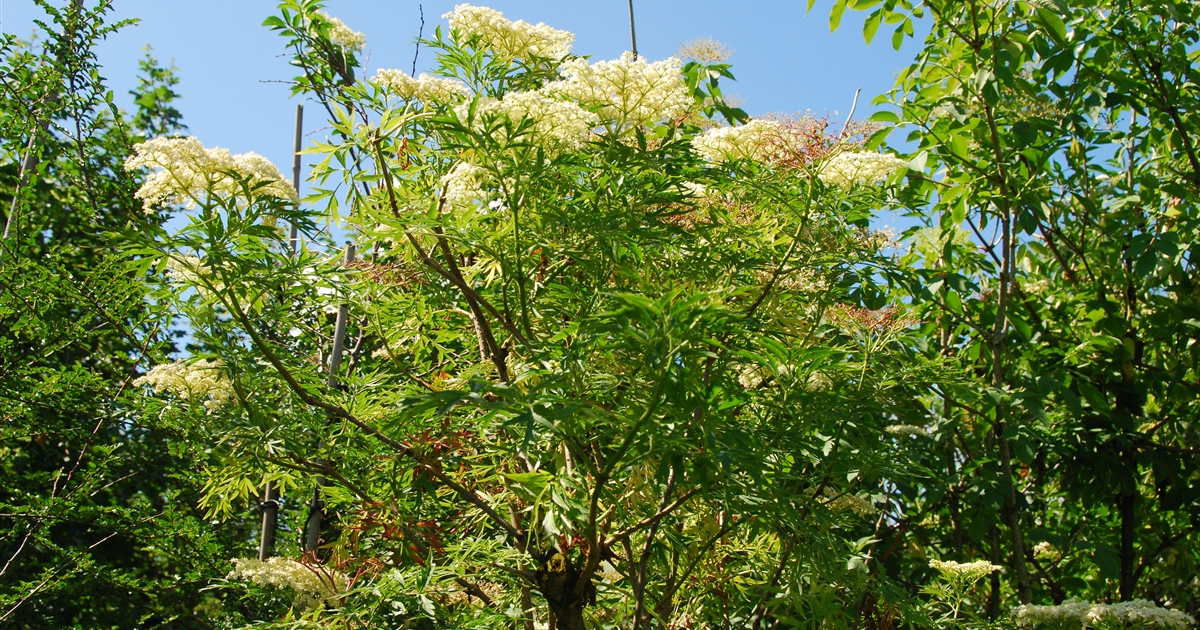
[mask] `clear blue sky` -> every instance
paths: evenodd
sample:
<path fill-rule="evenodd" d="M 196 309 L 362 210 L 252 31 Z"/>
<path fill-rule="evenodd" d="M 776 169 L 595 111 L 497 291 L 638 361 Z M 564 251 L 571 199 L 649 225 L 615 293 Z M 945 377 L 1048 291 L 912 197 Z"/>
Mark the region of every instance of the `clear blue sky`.
<path fill-rule="evenodd" d="M 130 104 L 126 93 L 134 84 L 141 48 L 150 43 L 161 62 L 176 64 L 181 79 L 179 107 L 191 132 L 206 145 L 261 153 L 289 172 L 295 103 L 283 82 L 295 75 L 284 56 L 283 39 L 259 25 L 276 9 L 271 0 L 115 0 L 115 18 L 137 17 L 142 21 L 110 37 L 98 51 L 105 74 L 120 103 Z M 752 114 L 805 112 L 846 116 L 857 88 L 863 89 L 856 118 L 870 115 L 869 100 L 891 86 L 897 72 L 909 64 L 920 47 L 910 40 L 898 53 L 890 47 L 890 32 L 881 31 L 872 46 L 865 46 L 861 33 L 862 15 L 848 12 L 838 32 L 831 34 L 827 23 L 831 0 L 819 0 L 811 13 L 805 16 L 805 0 L 721 2 L 709 0 L 634 0 L 639 53 L 655 61 L 672 55 L 682 41 L 711 36 L 735 51 L 730 60 L 738 80 L 724 89 L 743 98 L 745 109 Z M 454 0 L 329 0 L 326 10 L 368 36 L 368 77 L 378 68 L 411 68 L 416 37 L 420 23 L 418 4 L 423 5 L 426 35 L 445 20 L 440 16 L 453 9 Z M 504 12 L 507 18 L 546 23 L 576 33 L 575 54 L 592 54 L 594 59 L 613 59 L 629 48 L 627 0 L 476 0 Z M 27 37 L 41 10 L 30 0 L 0 0 L 2 31 Z M 306 131 L 322 138 L 317 107 L 306 107 Z M 427 69 L 433 55 L 423 49 L 417 69 Z"/>

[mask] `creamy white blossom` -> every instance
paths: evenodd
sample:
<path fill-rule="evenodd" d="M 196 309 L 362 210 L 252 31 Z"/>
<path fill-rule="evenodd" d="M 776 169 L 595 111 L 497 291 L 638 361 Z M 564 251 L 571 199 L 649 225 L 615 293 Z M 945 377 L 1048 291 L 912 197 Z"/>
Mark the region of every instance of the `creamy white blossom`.
<path fill-rule="evenodd" d="M 203 259 L 197 256 L 188 256 L 176 257 L 172 256 L 166 259 L 166 275 L 173 281 L 189 285 L 202 295 L 206 293 L 210 287 L 219 290 L 223 288 L 224 284 L 212 274 L 210 270 L 204 267 Z"/>
<path fill-rule="evenodd" d="M 927 437 L 928 433 L 921 427 L 913 425 L 896 424 L 885 427 L 884 431 L 889 434 L 899 436 L 908 436 Z"/>
<path fill-rule="evenodd" d="M 484 99 L 477 103 L 475 125 L 478 129 L 485 120 L 503 117 L 517 124 L 527 120 L 533 124 L 529 127 L 530 141 L 550 152 L 576 150 L 585 143 L 591 130 L 595 127 L 598 121 L 597 115 L 582 108 L 575 103 L 562 100 L 539 91 L 508 93 L 501 99 Z M 468 104 L 462 104 L 455 109 L 461 119 L 466 119 Z"/>
<path fill-rule="evenodd" d="M 482 200 L 488 195 L 483 185 L 489 180 L 489 173 L 483 168 L 465 161 L 459 161 L 441 180 L 446 206 L 450 208 L 464 207 Z"/>
<path fill-rule="evenodd" d="M 343 592 L 349 583 L 345 575 L 320 567 L 310 567 L 289 558 L 273 557 L 263 561 L 252 558 L 233 559 L 234 569 L 227 575 L 227 579 L 247 581 L 259 585 L 291 590 L 295 593 L 294 607 L 305 609 L 315 608 Z"/>
<path fill-rule="evenodd" d="M 428 103 L 458 103 L 471 94 L 468 88 L 460 82 L 452 79 L 439 78 L 423 73 L 416 78 L 411 77 L 408 73 L 395 69 L 380 69 L 370 81 L 386 89 L 396 96 L 405 99 L 413 99 Z"/>
<path fill-rule="evenodd" d="M 889 154 L 870 152 L 842 152 L 829 159 L 822 168 L 818 177 L 827 184 L 847 189 L 860 185 L 873 185 L 888 178 L 894 173 L 908 167 L 908 162 Z"/>
<path fill-rule="evenodd" d="M 1061 556 L 1061 554 L 1052 544 L 1047 541 L 1043 541 L 1036 544 L 1033 549 L 1034 556 L 1039 559 L 1048 560 L 1054 560 Z"/>
<path fill-rule="evenodd" d="M 352 53 L 359 52 L 364 49 L 366 42 L 366 37 L 363 33 L 355 31 L 338 18 L 334 17 L 323 11 L 317 11 L 318 15 L 330 24 L 329 37 L 330 42 L 342 48 L 347 52 Z"/>
<path fill-rule="evenodd" d="M 1103 625 L 1127 628 L 1166 628 L 1174 630 L 1184 630 L 1194 626 L 1195 620 L 1184 612 L 1159 607 L 1153 602 L 1145 600 L 1135 600 L 1114 604 L 1092 603 L 1085 601 L 1070 599 L 1061 604 L 1052 606 L 1022 605 L 1013 610 L 1017 625 L 1030 628 L 1043 627 L 1079 630 Z"/>
<path fill-rule="evenodd" d="M 521 20 L 514 22 L 505 18 L 501 12 L 487 7 L 459 4 L 452 11 L 441 16 L 449 19 L 451 29 L 457 32 L 463 41 L 477 35 L 483 45 L 498 57 L 528 60 L 535 57 L 559 59 L 569 54 L 574 40 L 574 34 L 539 23 L 534 25 Z"/>
<path fill-rule="evenodd" d="M 676 55 L 677 57 L 694 61 L 704 64 L 720 63 L 726 61 L 731 55 L 733 51 L 720 42 L 710 38 L 698 38 L 681 43 Z"/>
<path fill-rule="evenodd" d="M 578 58 L 569 60 L 560 67 L 564 79 L 547 84 L 543 89 L 579 102 L 590 110 L 597 112 L 604 123 L 614 129 L 630 126 L 643 126 L 676 118 L 687 112 L 693 101 L 680 72 L 681 62 L 675 58 L 650 63 L 643 57 L 635 57 L 627 51 L 619 59 L 589 64 L 586 59 Z"/>
<path fill-rule="evenodd" d="M 191 207 L 209 195 L 240 201 L 245 192 L 239 180 L 248 180 L 252 189 L 250 195 L 282 199 L 295 203 L 298 198 L 296 191 L 269 160 L 255 153 L 233 155 L 228 150 L 219 148 L 207 149 L 195 137 L 175 138 L 159 137 L 134 145 L 134 153 L 124 162 L 126 170 L 152 169 L 135 195 L 142 200 L 146 211 L 151 212 L 155 206 L 164 203 L 176 203 Z"/>
<path fill-rule="evenodd" d="M 778 121 L 755 119 L 744 125 L 732 127 L 720 127 L 707 130 L 692 140 L 693 149 L 708 162 L 717 163 L 738 159 L 748 159 L 765 163 L 770 157 L 772 140 L 778 136 L 780 125 Z"/>
<path fill-rule="evenodd" d="M 170 393 L 190 402 L 202 402 L 210 413 L 223 404 L 234 398 L 232 383 L 224 373 L 224 366 L 221 362 L 213 360 L 201 360 L 199 361 L 183 361 L 155 366 L 148 373 L 134 381 L 134 385 L 148 385 L 157 393 Z"/>
<path fill-rule="evenodd" d="M 944 246 L 949 242 L 952 246 L 969 248 L 974 245 L 971 236 L 962 226 L 952 225 L 949 230 L 943 230 L 940 225 L 919 229 L 913 236 L 911 241 L 914 250 L 925 256 L 927 260 L 933 261 L 941 258 Z"/>
<path fill-rule="evenodd" d="M 1001 569 L 1003 568 L 986 561 L 978 561 L 966 563 L 961 563 L 954 561 L 945 561 L 930 559 L 929 565 L 950 579 L 962 579 L 972 582 Z"/>

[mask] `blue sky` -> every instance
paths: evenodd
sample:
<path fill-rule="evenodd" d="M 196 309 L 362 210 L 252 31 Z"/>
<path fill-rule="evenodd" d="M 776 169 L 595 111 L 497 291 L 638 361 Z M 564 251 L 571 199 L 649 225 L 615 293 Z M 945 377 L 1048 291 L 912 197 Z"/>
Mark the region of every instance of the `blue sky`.
<path fill-rule="evenodd" d="M 115 18 L 137 17 L 142 21 L 110 37 L 97 52 L 119 103 L 128 104 L 142 47 L 150 43 L 161 62 L 176 64 L 181 79 L 179 107 L 191 132 L 206 145 L 261 153 L 289 172 L 295 103 L 285 82 L 294 75 L 284 56 L 283 39 L 260 25 L 276 8 L 271 0 L 115 0 Z M 882 31 L 871 47 L 861 37 L 862 14 L 848 13 L 839 31 L 831 34 L 827 23 L 831 0 L 819 0 L 811 13 L 805 16 L 805 0 L 722 2 L 707 0 L 634 0 L 639 53 L 655 61 L 672 55 L 682 41 L 709 36 L 735 50 L 730 61 L 739 80 L 724 90 L 742 97 L 745 109 L 752 114 L 806 112 L 846 116 L 857 88 L 863 89 L 856 118 L 869 115 L 871 98 L 891 87 L 897 72 L 909 64 L 920 47 L 910 40 L 898 53 L 890 47 L 890 34 Z M 377 68 L 411 68 L 422 6 L 426 35 L 445 20 L 440 16 L 453 9 L 454 0 L 329 0 L 326 10 L 368 36 L 368 77 Z M 630 47 L 627 0 L 475 0 L 504 12 L 507 18 L 546 23 L 576 33 L 574 52 L 598 59 L 615 58 Z M 2 31 L 27 37 L 40 10 L 31 0 L 0 0 Z M 306 132 L 323 138 L 317 107 L 307 107 Z M 423 49 L 417 69 L 427 69 L 433 55 Z"/>

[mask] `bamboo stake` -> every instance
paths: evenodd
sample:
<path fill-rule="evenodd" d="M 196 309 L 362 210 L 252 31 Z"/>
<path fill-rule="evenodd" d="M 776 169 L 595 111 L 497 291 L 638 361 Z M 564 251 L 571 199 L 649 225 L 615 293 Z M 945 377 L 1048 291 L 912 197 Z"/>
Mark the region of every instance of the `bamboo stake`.
<path fill-rule="evenodd" d="M 321 494 L 321 489 L 326 483 L 323 476 L 318 475 L 310 504 L 305 550 L 315 553 L 319 548 L 324 504 Z M 348 318 L 349 304 L 343 303 L 339 308 L 336 321 L 332 352 L 330 357 L 327 386 L 332 390 L 338 387 L 337 373 L 340 367 Z M 355 261 L 355 248 L 354 244 L 348 244 L 345 251 L 345 263 L 349 265 Z"/>
<path fill-rule="evenodd" d="M 303 104 L 297 104 L 295 120 L 294 148 L 293 161 L 293 183 L 295 190 L 299 193 L 302 162 L 301 155 L 303 136 Z M 298 252 L 299 246 L 298 230 L 296 225 L 292 224 L 290 228 L 289 241 L 293 255 Z"/>
<path fill-rule="evenodd" d="M 266 480 L 260 507 L 262 514 L 260 542 L 258 556 L 260 561 L 265 561 L 271 556 L 276 538 L 279 504 L 279 496 L 278 489 L 272 481 Z M 293 186 L 299 192 L 301 170 L 301 159 L 303 120 L 303 104 L 298 104 L 296 109 L 295 124 L 293 171 Z M 294 256 L 299 250 L 298 228 L 293 223 L 290 227 L 289 241 L 291 252 Z"/>
<path fill-rule="evenodd" d="M 634 22 L 634 11 L 633 0 L 628 0 L 631 43 L 633 59 L 636 60 L 638 57 L 636 41 L 636 34 Z"/>

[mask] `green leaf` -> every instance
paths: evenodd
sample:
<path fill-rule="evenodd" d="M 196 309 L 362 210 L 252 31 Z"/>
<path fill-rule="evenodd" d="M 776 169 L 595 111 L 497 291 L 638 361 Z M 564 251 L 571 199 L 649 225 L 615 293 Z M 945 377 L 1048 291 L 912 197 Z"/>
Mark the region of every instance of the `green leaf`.
<path fill-rule="evenodd" d="M 1057 14 L 1050 10 L 1039 6 L 1036 11 L 1038 19 L 1047 29 L 1048 33 L 1055 43 L 1061 46 L 1067 44 L 1067 37 L 1066 26 L 1062 19 Z"/>
<path fill-rule="evenodd" d="M 898 124 L 900 120 L 899 116 L 894 112 L 886 110 L 881 110 L 874 113 L 867 119 L 871 121 Z"/>
<path fill-rule="evenodd" d="M 873 39 L 880 25 L 882 18 L 882 9 L 877 9 L 870 14 L 864 23 L 863 30 L 864 41 L 869 45 Z"/>
<path fill-rule="evenodd" d="M 842 17 L 847 7 L 847 0 L 837 0 L 832 8 L 830 18 L 830 28 L 831 32 L 836 31 L 840 25 Z"/>

